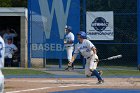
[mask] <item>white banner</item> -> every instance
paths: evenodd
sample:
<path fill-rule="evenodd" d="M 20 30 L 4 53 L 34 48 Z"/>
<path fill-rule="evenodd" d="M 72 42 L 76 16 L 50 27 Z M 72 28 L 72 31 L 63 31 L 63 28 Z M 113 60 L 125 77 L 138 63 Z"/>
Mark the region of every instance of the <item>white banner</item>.
<path fill-rule="evenodd" d="M 87 36 L 89 40 L 114 40 L 114 25 L 113 12 L 111 11 L 107 11 L 109 12 L 87 12 L 86 15 L 86 28 Z"/>

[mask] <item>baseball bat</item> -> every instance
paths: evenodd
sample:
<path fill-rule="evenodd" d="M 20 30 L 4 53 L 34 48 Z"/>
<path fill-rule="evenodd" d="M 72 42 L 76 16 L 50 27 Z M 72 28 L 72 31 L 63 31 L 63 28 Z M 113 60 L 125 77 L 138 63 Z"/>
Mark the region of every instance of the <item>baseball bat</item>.
<path fill-rule="evenodd" d="M 99 61 L 110 60 L 122 58 L 122 57 L 121 53 L 120 55 L 113 56 L 111 57 L 107 57 L 109 58 L 99 60 Z"/>

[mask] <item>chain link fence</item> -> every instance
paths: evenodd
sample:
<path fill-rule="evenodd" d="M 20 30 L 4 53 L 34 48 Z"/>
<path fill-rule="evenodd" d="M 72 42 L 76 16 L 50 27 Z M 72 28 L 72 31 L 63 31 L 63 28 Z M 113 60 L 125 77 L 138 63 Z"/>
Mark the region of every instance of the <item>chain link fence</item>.
<path fill-rule="evenodd" d="M 122 54 L 123 58 L 121 59 L 115 60 L 108 62 L 104 63 L 100 63 L 100 65 L 107 65 L 124 66 L 137 66 L 137 29 L 137 0 L 100 0 L 86 0 L 86 11 L 113 11 L 114 13 L 114 40 L 110 41 L 91 41 L 94 43 L 98 50 L 98 54 L 100 59 L 109 57 L 114 55 L 121 54 Z M 81 22 L 81 27 L 83 26 Z"/>

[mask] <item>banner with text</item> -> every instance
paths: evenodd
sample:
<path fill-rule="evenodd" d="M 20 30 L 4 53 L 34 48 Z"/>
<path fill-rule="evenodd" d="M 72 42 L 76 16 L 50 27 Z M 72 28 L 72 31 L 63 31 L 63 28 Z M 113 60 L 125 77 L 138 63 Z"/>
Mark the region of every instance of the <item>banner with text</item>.
<path fill-rule="evenodd" d="M 87 12 L 86 15 L 86 28 L 87 36 L 89 40 L 114 40 L 114 25 L 113 12 L 111 11 L 107 12 Z"/>

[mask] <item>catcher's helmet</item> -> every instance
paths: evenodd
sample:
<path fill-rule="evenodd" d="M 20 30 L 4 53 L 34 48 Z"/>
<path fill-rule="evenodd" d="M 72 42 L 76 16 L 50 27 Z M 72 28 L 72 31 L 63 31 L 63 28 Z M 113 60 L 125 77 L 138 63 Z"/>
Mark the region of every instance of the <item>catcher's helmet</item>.
<path fill-rule="evenodd" d="M 71 26 L 67 26 L 66 24 L 65 29 L 71 32 L 72 31 L 72 27 Z"/>
<path fill-rule="evenodd" d="M 81 31 L 76 34 L 81 36 L 81 38 L 86 39 L 87 39 L 87 34 L 83 31 Z"/>

